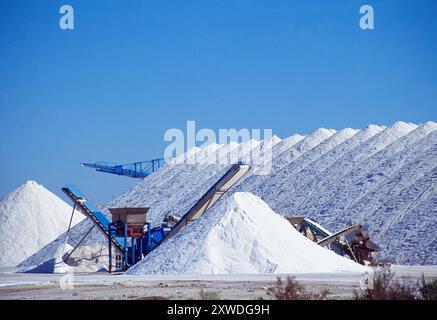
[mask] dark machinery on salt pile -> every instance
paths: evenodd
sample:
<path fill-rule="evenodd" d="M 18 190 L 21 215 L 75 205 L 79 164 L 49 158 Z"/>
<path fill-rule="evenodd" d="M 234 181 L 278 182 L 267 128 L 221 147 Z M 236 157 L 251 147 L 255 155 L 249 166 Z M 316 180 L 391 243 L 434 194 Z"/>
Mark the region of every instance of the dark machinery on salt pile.
<path fill-rule="evenodd" d="M 72 201 L 74 205 L 73 214 L 77 208 L 94 223 L 93 228 L 97 226 L 99 230 L 103 233 L 108 240 L 109 258 L 109 273 L 113 270 L 125 270 L 132 266 L 157 247 L 187 226 L 191 222 L 199 218 L 210 208 L 236 183 L 250 170 L 250 166 L 240 163 L 232 165 L 226 173 L 180 218 L 173 215 L 166 216 L 162 224 L 151 229 L 151 225 L 147 220 L 147 213 L 150 208 L 109 208 L 112 215 L 112 221 L 109 221 L 107 217 L 99 210 L 74 186 L 70 185 L 61 189 Z M 75 265 L 72 254 L 90 232 L 91 230 L 76 244 L 74 249 L 63 256 L 64 262 L 71 265 Z M 115 250 L 115 266 L 113 263 L 113 256 Z"/>
<path fill-rule="evenodd" d="M 309 239 L 315 242 L 322 247 L 326 247 L 340 255 L 349 257 L 357 263 L 375 265 L 379 263 L 376 260 L 376 253 L 379 249 L 377 245 L 371 240 L 366 228 L 359 224 L 353 225 L 334 233 L 332 233 L 308 218 L 300 217 L 288 217 L 287 220 L 301 233 Z"/>

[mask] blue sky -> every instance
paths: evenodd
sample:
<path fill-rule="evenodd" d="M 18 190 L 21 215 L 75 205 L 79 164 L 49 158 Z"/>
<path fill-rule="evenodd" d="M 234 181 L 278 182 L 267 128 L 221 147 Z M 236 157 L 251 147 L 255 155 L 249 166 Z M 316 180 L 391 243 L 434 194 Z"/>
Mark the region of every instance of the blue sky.
<path fill-rule="evenodd" d="M 307 134 L 320 127 L 339 129 L 346 127 L 362 128 L 371 123 L 388 125 L 398 120 L 419 123 L 437 119 L 437 4 L 435 0 L 326 1 L 257 0 L 175 1 L 43 1 L 3 0 L 0 4 L 0 163 L 0 197 L 29 179 L 35 179 L 57 194 L 64 183 L 74 183 L 99 203 L 103 203 L 136 182 L 132 179 L 97 173 L 79 166 L 79 162 L 104 160 L 123 163 L 161 157 L 167 144 L 162 137 L 168 128 L 185 128 L 186 120 L 195 120 L 198 128 L 270 128 L 282 138 L 297 133 Z M 370 3 L 375 9 L 375 30 L 363 31 L 358 27 L 359 7 Z M 59 7 L 68 3 L 75 8 L 75 30 L 66 31 L 59 28 Z"/>

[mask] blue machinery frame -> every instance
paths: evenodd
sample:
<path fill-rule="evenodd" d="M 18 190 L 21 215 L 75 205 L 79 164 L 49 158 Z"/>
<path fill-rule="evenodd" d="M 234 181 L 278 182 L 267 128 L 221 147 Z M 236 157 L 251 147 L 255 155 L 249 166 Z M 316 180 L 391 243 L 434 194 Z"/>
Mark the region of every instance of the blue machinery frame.
<path fill-rule="evenodd" d="M 81 163 L 81 166 L 92 168 L 99 172 L 109 173 L 117 175 L 124 176 L 141 179 L 146 177 L 157 170 L 165 164 L 165 159 L 152 159 L 152 160 L 137 162 L 126 164 L 113 164 L 105 162 L 89 163 Z"/>

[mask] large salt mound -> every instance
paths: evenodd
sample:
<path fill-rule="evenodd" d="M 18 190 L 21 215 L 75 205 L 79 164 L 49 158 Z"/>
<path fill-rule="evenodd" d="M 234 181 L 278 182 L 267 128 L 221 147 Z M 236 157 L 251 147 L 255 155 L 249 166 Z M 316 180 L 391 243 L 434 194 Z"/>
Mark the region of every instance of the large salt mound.
<path fill-rule="evenodd" d="M 245 192 L 238 192 L 232 194 L 197 221 L 185 229 L 179 234 L 159 247 L 143 260 L 129 270 L 128 274 L 242 274 L 265 273 L 314 273 L 337 272 L 362 272 L 364 267 L 329 250 L 319 246 L 296 231 L 286 219 L 272 211 L 267 204 L 255 195 Z"/>
<path fill-rule="evenodd" d="M 34 181 L 29 181 L 8 195 L 0 201 L 0 266 L 15 266 L 54 240 L 67 230 L 72 210 L 71 207 L 55 195 Z M 75 213 L 72 225 L 76 224 L 83 219 L 83 215 L 78 212 Z"/>
<path fill-rule="evenodd" d="M 251 163 L 252 169 L 233 187 L 232 191 L 250 192 L 260 197 L 277 213 L 284 216 L 296 215 L 309 217 L 334 232 L 354 223 L 367 224 L 372 237 L 381 249 L 377 256 L 392 263 L 405 264 L 437 264 L 437 253 L 435 235 L 437 229 L 436 198 L 437 122 L 429 122 L 419 125 L 401 122 L 388 126 L 369 125 L 361 130 L 346 129 L 342 130 L 320 129 L 307 136 L 294 135 L 282 140 L 274 137 L 271 142 L 263 140 L 259 145 L 262 149 L 270 148 L 272 161 Z M 194 148 L 147 177 L 112 201 L 107 207 L 149 207 L 148 220 L 155 226 L 159 225 L 168 213 L 182 215 L 229 169 L 229 165 L 213 164 L 210 160 L 226 158 L 235 159 L 238 151 L 251 149 L 255 144 L 248 140 L 244 145 L 231 143 L 218 148 L 217 144 L 201 148 Z M 64 243 L 64 236 L 61 236 L 24 262 L 21 266 L 39 265 L 57 254 L 59 246 Z M 68 242 L 73 247 L 93 225 L 88 219 L 71 229 Z M 96 227 L 84 241 L 84 245 L 98 245 L 99 250 L 108 242 Z M 266 168 L 272 171 L 268 174 L 258 174 Z M 205 240 L 197 236 L 199 242 Z"/>

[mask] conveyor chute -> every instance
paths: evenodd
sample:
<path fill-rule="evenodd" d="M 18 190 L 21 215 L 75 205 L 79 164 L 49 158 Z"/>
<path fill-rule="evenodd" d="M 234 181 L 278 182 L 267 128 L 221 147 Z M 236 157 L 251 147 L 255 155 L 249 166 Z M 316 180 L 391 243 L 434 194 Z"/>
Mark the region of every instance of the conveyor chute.
<path fill-rule="evenodd" d="M 191 222 L 197 219 L 216 203 L 221 197 L 245 175 L 250 169 L 249 165 L 239 163 L 237 164 L 233 164 L 230 168 L 194 205 L 178 222 L 166 236 L 163 240 L 163 242 L 165 241 L 177 233 Z"/>

